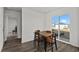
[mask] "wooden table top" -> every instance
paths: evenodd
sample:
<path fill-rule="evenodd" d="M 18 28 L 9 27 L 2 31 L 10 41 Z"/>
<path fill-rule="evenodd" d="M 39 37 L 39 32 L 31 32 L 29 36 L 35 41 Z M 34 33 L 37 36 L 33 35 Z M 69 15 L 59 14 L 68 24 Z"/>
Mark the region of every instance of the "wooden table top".
<path fill-rule="evenodd" d="M 53 34 L 48 32 L 42 31 L 41 30 L 40 34 L 46 37 L 48 37 L 52 35 Z"/>

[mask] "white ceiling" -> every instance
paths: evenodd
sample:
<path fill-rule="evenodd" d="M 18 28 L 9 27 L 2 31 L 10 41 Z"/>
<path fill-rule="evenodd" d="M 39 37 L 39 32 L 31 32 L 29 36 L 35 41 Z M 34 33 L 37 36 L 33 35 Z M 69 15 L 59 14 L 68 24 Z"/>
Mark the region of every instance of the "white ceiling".
<path fill-rule="evenodd" d="M 43 13 L 48 13 L 52 11 L 54 11 L 60 8 L 64 8 L 62 7 L 29 7 L 30 10 L 31 8 L 31 10 Z"/>
<path fill-rule="evenodd" d="M 20 7 L 5 7 L 5 9 L 12 10 L 21 11 L 23 9 Z"/>
<path fill-rule="evenodd" d="M 23 8 L 17 7 L 9 7 L 8 9 L 20 10 Z"/>
<path fill-rule="evenodd" d="M 27 8 L 34 11 L 41 13 L 48 13 L 52 11 L 58 10 L 59 9 L 64 7 L 25 7 Z M 19 11 L 23 9 L 20 7 L 7 7 L 7 9 L 14 10 L 18 11 L 19 9 Z"/>

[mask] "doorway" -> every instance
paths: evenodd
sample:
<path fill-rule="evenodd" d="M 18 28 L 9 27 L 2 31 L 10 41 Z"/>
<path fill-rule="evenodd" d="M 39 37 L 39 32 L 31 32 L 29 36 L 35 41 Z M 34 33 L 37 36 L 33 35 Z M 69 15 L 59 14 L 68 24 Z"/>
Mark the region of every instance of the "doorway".
<path fill-rule="evenodd" d="M 56 35 L 57 39 L 60 41 L 69 42 L 70 40 L 70 19 L 69 15 L 63 15 L 61 16 L 53 16 L 52 19 L 52 30 Z"/>
<path fill-rule="evenodd" d="M 3 30 L 4 30 L 3 32 L 4 34 L 3 33 L 4 39 L 4 45 L 3 49 L 8 48 L 21 44 L 22 36 L 22 8 L 16 7 L 4 7 L 4 16 L 3 27 L 4 25 Z"/>

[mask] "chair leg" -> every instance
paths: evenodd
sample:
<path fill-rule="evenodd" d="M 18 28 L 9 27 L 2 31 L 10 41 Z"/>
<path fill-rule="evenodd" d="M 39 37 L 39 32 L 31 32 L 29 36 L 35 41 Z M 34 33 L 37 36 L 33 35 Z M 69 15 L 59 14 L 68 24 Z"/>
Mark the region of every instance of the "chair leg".
<path fill-rule="evenodd" d="M 39 50 L 40 49 L 39 42 L 37 42 L 37 49 Z"/>
<path fill-rule="evenodd" d="M 57 43 L 55 42 L 56 51 L 58 48 L 57 47 Z"/>
<path fill-rule="evenodd" d="M 36 47 L 36 43 L 35 40 L 33 41 L 34 49 Z"/>
<path fill-rule="evenodd" d="M 47 44 L 45 40 L 44 45 L 44 49 L 46 53 L 47 50 Z"/>
<path fill-rule="evenodd" d="M 56 37 L 55 39 L 55 45 L 56 51 L 58 49 L 57 46 Z"/>
<path fill-rule="evenodd" d="M 52 42 L 51 47 L 52 53 L 53 51 L 53 44 Z"/>

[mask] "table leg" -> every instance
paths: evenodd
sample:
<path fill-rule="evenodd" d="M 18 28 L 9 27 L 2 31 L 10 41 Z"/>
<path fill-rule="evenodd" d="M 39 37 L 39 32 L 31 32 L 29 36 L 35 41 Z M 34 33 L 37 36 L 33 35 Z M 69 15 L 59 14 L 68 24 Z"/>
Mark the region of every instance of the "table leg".
<path fill-rule="evenodd" d="M 44 38 L 44 45 L 45 53 L 47 51 L 47 47 L 46 38 Z"/>
<path fill-rule="evenodd" d="M 53 51 L 53 42 L 51 45 L 52 53 Z"/>

